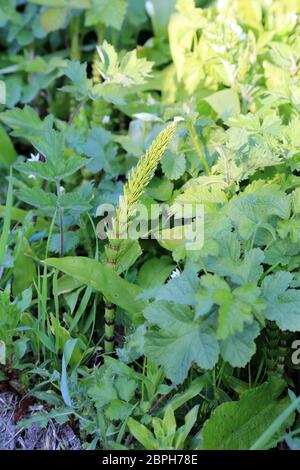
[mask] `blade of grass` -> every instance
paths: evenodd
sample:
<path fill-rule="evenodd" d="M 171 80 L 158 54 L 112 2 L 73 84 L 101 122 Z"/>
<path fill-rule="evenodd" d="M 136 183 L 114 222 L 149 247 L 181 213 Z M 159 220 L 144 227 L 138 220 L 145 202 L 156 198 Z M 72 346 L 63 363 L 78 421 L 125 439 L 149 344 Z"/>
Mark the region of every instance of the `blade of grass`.
<path fill-rule="evenodd" d="M 85 292 L 83 297 L 77 310 L 76 313 L 71 322 L 69 329 L 70 335 L 74 329 L 77 325 L 85 312 L 92 293 L 93 289 L 89 287 L 88 287 Z"/>
<path fill-rule="evenodd" d="M 55 343 L 56 355 L 58 354 L 59 350 L 59 327 L 60 323 L 59 316 L 59 309 L 58 288 L 58 272 L 56 269 L 53 276 L 53 295 L 55 308 L 56 324 L 55 339 Z"/>
<path fill-rule="evenodd" d="M 4 220 L 3 224 L 3 228 L 0 239 L 0 266 L 2 265 L 5 253 L 7 246 L 10 229 L 11 217 L 12 206 L 13 200 L 13 189 L 12 172 L 12 168 L 10 168 L 9 182 L 6 202 Z"/>

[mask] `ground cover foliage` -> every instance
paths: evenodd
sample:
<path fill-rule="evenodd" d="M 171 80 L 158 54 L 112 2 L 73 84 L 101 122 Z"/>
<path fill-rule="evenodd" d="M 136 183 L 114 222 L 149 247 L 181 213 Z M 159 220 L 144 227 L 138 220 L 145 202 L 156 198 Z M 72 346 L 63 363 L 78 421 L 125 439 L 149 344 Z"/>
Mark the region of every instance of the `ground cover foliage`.
<path fill-rule="evenodd" d="M 83 449 L 237 449 L 300 448 L 298 411 L 300 403 L 298 346 L 300 327 L 300 29 L 298 0 L 221 0 L 217 2 L 186 0 L 0 0 L 0 90 L 7 89 L 0 108 L 0 230 L 0 389 L 14 406 L 14 425 L 24 433 L 33 429 L 67 429 Z M 115 230 L 118 222 L 126 229 L 134 224 L 137 203 L 149 208 L 155 204 L 160 214 L 166 205 L 172 218 L 187 204 L 204 207 L 203 246 L 193 250 L 187 238 L 153 237 L 124 240 Z M 99 236 L 104 204 L 114 204 L 116 213 L 106 241 Z"/>

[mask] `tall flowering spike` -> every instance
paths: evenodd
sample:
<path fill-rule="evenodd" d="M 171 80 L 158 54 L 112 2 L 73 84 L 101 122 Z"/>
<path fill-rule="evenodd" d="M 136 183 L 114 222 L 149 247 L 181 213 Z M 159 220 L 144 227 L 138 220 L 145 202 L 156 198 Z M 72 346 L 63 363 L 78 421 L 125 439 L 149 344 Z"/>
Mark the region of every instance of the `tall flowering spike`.
<path fill-rule="evenodd" d="M 173 122 L 160 132 L 147 151 L 140 159 L 138 163 L 131 173 L 127 182 L 124 187 L 124 195 L 120 197 L 118 212 L 117 217 L 123 223 L 128 221 L 134 210 L 135 205 L 141 197 L 149 184 L 159 163 L 174 135 L 176 124 Z"/>
<path fill-rule="evenodd" d="M 148 150 L 140 159 L 138 163 L 131 173 L 127 182 L 124 187 L 124 194 L 120 198 L 119 203 L 111 232 L 109 234 L 109 243 L 105 248 L 108 266 L 114 269 L 116 264 L 123 234 L 127 229 L 130 217 L 134 211 L 135 205 L 143 194 L 147 186 L 151 180 L 160 161 L 175 133 L 175 121 L 167 126 L 157 137 L 153 142 Z M 115 306 L 109 302 L 105 302 L 105 353 L 111 353 L 114 349 L 114 334 Z"/>

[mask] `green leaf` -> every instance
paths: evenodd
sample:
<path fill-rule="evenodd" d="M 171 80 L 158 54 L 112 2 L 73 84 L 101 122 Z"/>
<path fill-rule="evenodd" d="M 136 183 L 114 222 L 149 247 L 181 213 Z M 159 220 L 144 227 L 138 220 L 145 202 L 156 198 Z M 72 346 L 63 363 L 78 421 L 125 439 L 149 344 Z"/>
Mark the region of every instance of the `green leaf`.
<path fill-rule="evenodd" d="M 160 287 L 156 286 L 146 291 L 142 294 L 141 298 L 146 299 L 152 298 L 156 300 L 162 300 L 172 302 L 176 302 L 177 304 L 194 306 L 196 303 L 195 295 L 199 284 L 199 280 L 197 274 L 197 268 L 193 266 L 192 268 L 186 267 L 184 271 L 177 276 L 171 279 L 164 285 Z"/>
<path fill-rule="evenodd" d="M 123 362 L 127 363 L 131 363 L 143 355 L 144 351 L 144 338 L 146 330 L 146 326 L 143 324 L 138 326 L 135 331 L 131 334 L 126 336 L 126 339 L 123 348 L 117 348 L 116 351 L 119 359 Z"/>
<path fill-rule="evenodd" d="M 175 443 L 175 449 L 185 449 L 186 445 L 185 442 L 189 435 L 197 420 L 197 418 L 199 410 L 199 405 L 195 405 L 185 416 L 185 420 L 184 425 L 179 428 L 176 432 Z"/>
<path fill-rule="evenodd" d="M 128 418 L 128 425 L 130 432 L 135 438 L 135 439 L 143 445 L 145 449 L 150 450 L 157 450 L 158 448 L 158 444 L 155 439 L 153 435 L 145 426 L 141 424 L 137 421 L 132 418 Z"/>
<path fill-rule="evenodd" d="M 215 204 L 222 205 L 227 202 L 227 197 L 224 191 L 226 185 L 223 180 L 216 178 L 216 180 L 209 182 L 203 181 L 199 179 L 192 179 L 185 185 L 183 193 L 176 197 L 175 204 L 211 204 Z M 171 212 L 175 212 L 174 208 Z"/>
<path fill-rule="evenodd" d="M 30 175 L 32 174 L 36 176 L 46 180 L 58 182 L 67 177 L 78 171 L 81 167 L 85 165 L 88 160 L 77 155 L 65 159 L 62 154 L 56 154 L 58 158 L 54 161 L 38 162 L 38 161 L 22 163 L 15 164 L 16 169 L 25 174 Z M 52 155 L 48 154 L 51 160 Z M 46 150 L 46 146 L 44 146 L 44 150 Z"/>
<path fill-rule="evenodd" d="M 67 231 L 65 232 L 64 233 L 64 252 L 67 253 L 77 247 L 80 241 L 80 239 L 77 233 L 72 231 Z M 54 234 L 51 238 L 49 247 L 50 251 L 59 254 L 61 249 L 61 238 L 60 234 Z"/>
<path fill-rule="evenodd" d="M 24 236 L 21 242 L 20 247 L 16 254 L 15 259 L 13 271 L 13 293 L 15 296 L 20 294 L 28 288 L 31 287 L 36 276 L 36 270 L 35 263 L 31 256 L 32 252 L 29 244 L 26 238 Z M 26 276 L 24 276 L 24 272 L 26 272 Z"/>
<path fill-rule="evenodd" d="M 279 235 L 281 238 L 285 238 L 289 237 L 292 243 L 298 244 L 299 247 L 300 239 L 300 217 L 297 217 L 289 220 L 280 221 L 277 226 L 277 230 Z"/>
<path fill-rule="evenodd" d="M 54 211 L 57 206 L 57 197 L 55 194 L 49 193 L 38 188 L 24 188 L 17 192 L 17 196 L 23 201 L 30 205 L 46 211 Z"/>
<path fill-rule="evenodd" d="M 296 214 L 300 214 L 300 188 L 296 188 L 294 192 L 292 194 L 292 204 L 293 210 Z"/>
<path fill-rule="evenodd" d="M 203 376 L 201 377 L 197 377 L 199 378 L 193 380 L 189 386 L 182 392 L 177 393 L 168 403 L 173 409 L 175 411 L 182 406 L 188 401 L 197 396 L 203 389 L 208 383 L 207 377 Z"/>
<path fill-rule="evenodd" d="M 137 386 L 137 382 L 134 380 L 128 379 L 128 377 L 123 376 L 119 377 L 118 377 L 115 385 L 119 395 L 120 399 L 125 401 L 128 402 L 134 397 Z"/>
<path fill-rule="evenodd" d="M 164 367 L 167 377 L 177 384 L 182 383 L 186 377 L 193 362 L 197 363 L 202 369 L 212 369 L 216 363 L 218 358 L 219 350 L 215 335 L 208 325 L 204 324 L 199 321 L 194 320 L 194 315 L 189 307 L 173 304 L 169 302 L 158 301 L 151 304 L 145 309 L 144 314 L 148 321 L 157 325 L 161 328 L 158 331 L 152 330 L 147 333 L 145 339 L 145 352 L 147 356 L 157 364 Z"/>
<path fill-rule="evenodd" d="M 105 411 L 105 414 L 109 419 L 117 421 L 123 420 L 127 418 L 130 414 L 134 406 L 130 404 L 117 399 L 111 401 Z"/>
<path fill-rule="evenodd" d="M 85 21 L 85 26 L 90 26 L 97 25 L 101 23 L 108 27 L 112 27 L 120 31 L 127 9 L 127 2 L 124 0 L 91 0 L 92 4 L 91 8 L 87 11 Z"/>
<path fill-rule="evenodd" d="M 247 240 L 257 232 L 257 229 L 265 223 L 269 221 L 273 215 L 282 219 L 288 219 L 290 212 L 290 204 L 288 196 L 280 189 L 278 185 L 267 185 L 262 181 L 260 180 L 247 187 L 245 192 L 237 196 L 233 197 L 228 206 L 228 212 L 231 219 L 237 226 L 242 237 Z"/>
<path fill-rule="evenodd" d="M 220 275 L 221 276 L 228 276 L 235 284 L 240 285 L 258 281 L 263 273 L 263 269 L 261 265 L 264 259 L 264 252 L 258 248 L 253 249 L 246 252 L 243 259 L 240 259 L 240 244 L 236 239 L 232 233 L 230 235 L 223 238 L 219 243 L 220 250 L 218 256 L 209 256 L 205 262 L 208 270 Z"/>
<path fill-rule="evenodd" d="M 0 120 L 13 129 L 14 131 L 13 135 L 22 136 L 26 133 L 30 136 L 35 134 L 43 128 L 43 123 L 34 109 L 26 105 L 23 109 L 19 108 L 15 108 L 11 110 L 6 111 L 0 114 Z"/>
<path fill-rule="evenodd" d="M 0 154 L 0 162 L 4 164 L 5 165 L 10 165 L 14 163 L 17 158 L 17 153 L 11 140 L 7 134 L 2 126 L 0 126 L 0 139 L 1 143 Z"/>
<path fill-rule="evenodd" d="M 7 250 L 9 233 L 10 231 L 11 216 L 13 200 L 13 188 L 12 167 L 10 171 L 9 181 L 6 202 L 2 232 L 0 236 L 0 266 L 2 265 L 6 250 Z"/>
<path fill-rule="evenodd" d="M 73 408 L 68 407 L 60 408 L 51 410 L 49 413 L 45 412 L 39 413 L 35 413 L 29 418 L 24 419 L 18 422 L 18 427 L 27 429 L 31 428 L 33 424 L 37 425 L 40 428 L 45 428 L 49 421 L 54 421 L 61 425 L 62 425 L 70 420 L 70 415 L 74 413 Z"/>
<path fill-rule="evenodd" d="M 168 178 L 172 180 L 176 180 L 180 178 L 184 173 L 186 168 L 186 163 L 185 154 L 183 153 L 175 154 L 171 153 L 173 152 L 167 151 L 164 156 L 161 162 L 162 169 L 164 173 Z"/>
<path fill-rule="evenodd" d="M 280 397 L 286 386 L 285 382 L 279 378 L 273 377 L 273 378 L 256 388 L 250 390 L 243 393 L 239 401 L 227 402 L 218 406 L 204 425 L 202 432 L 203 440 L 202 448 L 205 450 L 248 450 L 256 440 L 281 413 L 286 408 L 290 401 L 289 397 L 283 398 Z M 293 415 L 284 422 L 274 437 L 272 443 L 268 443 L 265 447 L 265 449 L 275 446 L 284 431 L 293 421 Z"/>
<path fill-rule="evenodd" d="M 96 128 L 91 130 L 88 136 L 87 142 L 84 147 L 84 151 L 86 155 L 90 158 L 90 161 L 87 161 L 87 169 L 93 173 L 97 173 L 104 169 L 107 174 L 114 175 L 117 173 L 116 161 L 115 159 L 117 151 L 116 146 L 112 142 L 112 134 L 101 127 Z"/>
<path fill-rule="evenodd" d="M 90 209 L 90 205 L 88 200 L 82 195 L 80 193 L 78 189 L 74 191 L 69 193 L 63 193 L 60 197 L 58 203 L 59 201 L 59 206 L 63 208 L 66 211 L 70 210 L 69 211 L 73 213 L 77 212 L 80 213 L 88 211 Z"/>
<path fill-rule="evenodd" d="M 41 24 L 45 32 L 48 33 L 59 30 L 60 29 L 64 27 L 67 16 L 67 11 L 66 9 L 58 8 L 51 8 L 47 10 L 43 12 L 42 11 L 40 18 Z"/>
<path fill-rule="evenodd" d="M 89 388 L 88 395 L 91 397 L 95 404 L 96 408 L 100 409 L 107 405 L 113 401 L 118 399 L 117 393 L 111 380 L 104 375 L 104 380 L 100 383 L 98 383 Z"/>
<path fill-rule="evenodd" d="M 172 194 L 173 188 L 173 183 L 168 179 L 165 177 L 160 178 L 156 177 L 154 177 L 149 184 L 145 192 L 145 196 L 148 197 L 155 199 L 159 201 L 168 201 L 170 198 Z"/>
<path fill-rule="evenodd" d="M 293 274 L 286 272 L 280 271 L 264 278 L 262 285 L 262 290 L 263 296 L 267 303 L 265 313 L 266 318 L 275 321 L 281 330 L 296 331 L 300 331 L 300 291 L 295 289 L 288 289 L 293 279 Z"/>
<path fill-rule="evenodd" d="M 213 94 L 205 98 L 205 99 L 224 122 L 227 122 L 229 118 L 235 115 L 240 113 L 240 103 L 238 94 L 234 90 L 230 89 L 224 89 Z"/>
<path fill-rule="evenodd" d="M 215 304 L 219 306 L 219 311 L 217 335 L 219 339 L 225 339 L 237 333 L 242 333 L 245 323 L 252 323 L 254 313 L 259 315 L 265 304 L 260 299 L 260 290 L 255 283 L 251 283 L 245 284 L 231 291 L 229 285 L 217 275 L 205 275 L 201 277 L 201 287 L 197 295 L 197 309 L 196 316 L 208 314 Z"/>
<path fill-rule="evenodd" d="M 87 66 L 87 63 L 80 64 L 80 62 L 68 60 L 66 63 L 68 65 L 64 71 L 65 75 L 72 81 L 72 84 L 70 85 L 63 86 L 60 90 L 71 94 L 79 101 L 83 100 L 88 94 L 91 88 L 92 84 L 92 80 L 88 79 L 86 70 Z"/>
<path fill-rule="evenodd" d="M 215 300 L 220 304 L 219 313 L 219 318 L 217 334 L 219 339 L 225 339 L 229 336 L 238 332 L 242 332 L 245 323 L 251 323 L 253 318 L 252 308 L 252 302 L 255 303 L 260 292 L 258 288 L 253 284 L 248 284 L 235 289 L 232 293 L 227 291 L 220 291 L 215 293 Z"/>
<path fill-rule="evenodd" d="M 105 41 L 104 41 L 102 45 L 97 48 L 99 54 L 100 60 L 98 64 L 98 68 L 105 82 L 112 84 L 119 85 L 123 87 L 129 87 L 133 85 L 141 85 L 145 83 L 146 79 L 150 77 L 150 73 L 152 69 L 153 63 L 143 58 L 138 58 L 136 49 L 126 53 L 120 61 L 114 47 Z M 99 88 L 102 85 L 98 85 Z"/>
<path fill-rule="evenodd" d="M 78 341 L 78 339 L 71 338 L 66 341 L 64 345 L 62 362 L 61 383 L 60 385 L 62 396 L 66 405 L 70 407 L 73 407 L 70 395 L 68 382 L 67 367 L 69 363 Z"/>
<path fill-rule="evenodd" d="M 300 397 L 294 397 L 294 394 L 290 392 L 289 395 L 293 397 L 293 400 L 280 415 L 276 418 L 251 447 L 250 450 L 260 450 L 264 449 L 266 445 L 270 440 L 284 424 L 289 418 L 293 419 L 294 411 L 298 410 L 299 412 Z"/>
<path fill-rule="evenodd" d="M 238 332 L 230 336 L 226 339 L 220 342 L 220 353 L 224 360 L 228 362 L 231 366 L 236 367 L 245 367 L 255 353 L 256 351 L 256 345 L 254 340 L 256 339 L 260 332 L 259 324 L 255 321 L 249 325 L 245 325 L 245 326 L 242 332 Z"/>
<path fill-rule="evenodd" d="M 83 257 L 67 257 L 60 259 L 51 258 L 44 261 L 46 264 L 56 268 L 73 277 L 79 281 L 101 292 L 109 302 L 112 302 L 131 314 L 133 321 L 138 321 L 142 311 L 145 307 L 146 303 L 142 301 L 136 300 L 137 296 L 142 292 L 138 286 L 123 279 L 109 267 L 94 260 Z"/>
<path fill-rule="evenodd" d="M 165 256 L 158 258 L 152 258 L 146 261 L 142 266 L 139 272 L 138 279 L 138 283 L 142 288 L 146 289 L 154 287 L 163 284 L 164 282 L 169 276 L 175 267 L 170 258 Z"/>

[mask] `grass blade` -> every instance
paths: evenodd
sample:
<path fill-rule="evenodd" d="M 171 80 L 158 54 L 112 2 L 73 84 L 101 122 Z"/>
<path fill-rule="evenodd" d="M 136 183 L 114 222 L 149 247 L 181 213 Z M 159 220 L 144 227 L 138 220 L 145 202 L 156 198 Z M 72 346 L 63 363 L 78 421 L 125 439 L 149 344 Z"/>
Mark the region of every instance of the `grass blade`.
<path fill-rule="evenodd" d="M 10 229 L 11 218 L 11 214 L 13 198 L 13 187 L 12 172 L 12 168 L 10 168 L 9 183 L 6 202 L 5 213 L 4 217 L 3 228 L 0 239 L 0 266 L 2 265 L 4 257 L 7 247 L 8 240 Z"/>

